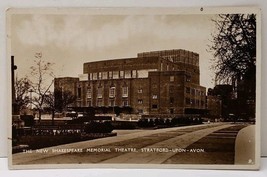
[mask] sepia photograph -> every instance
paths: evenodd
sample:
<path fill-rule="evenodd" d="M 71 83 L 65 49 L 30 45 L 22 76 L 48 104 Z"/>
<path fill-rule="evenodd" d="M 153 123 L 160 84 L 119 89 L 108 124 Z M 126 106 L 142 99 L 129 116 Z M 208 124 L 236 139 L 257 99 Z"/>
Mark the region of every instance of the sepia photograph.
<path fill-rule="evenodd" d="M 9 168 L 14 169 L 53 168 L 99 168 L 103 167 L 118 168 L 189 168 L 212 169 L 258 169 L 260 154 L 260 106 L 260 28 L 260 9 L 251 7 L 241 8 L 66 8 L 56 8 L 8 9 L 6 13 L 7 17 L 7 59 L 11 66 L 10 81 L 9 156 Z"/>

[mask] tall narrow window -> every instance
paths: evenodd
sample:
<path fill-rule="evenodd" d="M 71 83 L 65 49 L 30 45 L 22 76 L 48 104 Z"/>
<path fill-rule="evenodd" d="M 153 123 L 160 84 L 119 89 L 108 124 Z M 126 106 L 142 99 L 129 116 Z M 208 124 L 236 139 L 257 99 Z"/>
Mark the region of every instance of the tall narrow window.
<path fill-rule="evenodd" d="M 81 87 L 79 86 L 77 91 L 78 93 L 78 95 L 77 95 L 80 100 L 81 98 Z"/>
<path fill-rule="evenodd" d="M 97 98 L 102 98 L 102 93 L 103 95 L 102 91 L 103 93 L 103 88 L 102 87 L 98 87 L 97 94 Z"/>
<path fill-rule="evenodd" d="M 109 102 L 109 106 L 114 107 L 115 105 L 115 100 L 114 99 L 110 99 Z"/>
<path fill-rule="evenodd" d="M 190 87 L 186 87 L 186 93 L 189 93 L 190 95 Z"/>
<path fill-rule="evenodd" d="M 109 71 L 108 73 L 109 77 L 108 75 L 109 79 L 112 79 L 113 78 L 112 71 Z"/>
<path fill-rule="evenodd" d="M 195 89 L 193 87 L 191 90 L 191 94 L 194 95 L 195 95 Z"/>
<path fill-rule="evenodd" d="M 131 71 L 129 70 L 130 71 L 125 71 L 125 78 L 131 78 Z"/>
<path fill-rule="evenodd" d="M 123 104 L 124 108 L 125 106 L 129 106 L 129 104 L 128 100 L 123 100 Z"/>
<path fill-rule="evenodd" d="M 191 104 L 191 102 L 190 98 L 186 98 L 186 104 L 189 105 Z"/>
<path fill-rule="evenodd" d="M 91 87 L 88 87 L 87 90 L 87 98 L 92 98 L 92 91 Z"/>
<path fill-rule="evenodd" d="M 109 93 L 109 97 L 112 98 L 116 97 L 115 96 L 115 87 L 113 86 L 111 87 L 110 88 Z"/>
<path fill-rule="evenodd" d="M 108 79 L 108 73 L 107 72 L 103 72 L 102 75 L 102 79 Z"/>
<path fill-rule="evenodd" d="M 102 107 L 103 105 L 103 100 L 102 99 L 98 99 L 97 101 L 97 105 L 98 107 Z"/>
<path fill-rule="evenodd" d="M 97 80 L 98 76 L 97 78 L 98 73 L 93 73 L 93 80 Z"/>
<path fill-rule="evenodd" d="M 123 86 L 122 89 L 122 97 L 128 97 L 128 87 L 127 86 Z"/>
<path fill-rule="evenodd" d="M 98 79 L 101 80 L 102 78 L 102 73 L 100 71 L 98 74 Z"/>
<path fill-rule="evenodd" d="M 120 71 L 120 78 L 124 78 L 124 71 Z"/>
<path fill-rule="evenodd" d="M 119 71 L 113 71 L 113 79 L 118 79 L 119 77 Z"/>
<path fill-rule="evenodd" d="M 138 71 L 134 70 L 132 72 L 132 78 L 136 78 L 137 76 L 137 72 Z"/>
<path fill-rule="evenodd" d="M 174 82 L 174 76 L 170 76 L 170 82 Z"/>
<path fill-rule="evenodd" d="M 186 77 L 186 82 L 190 82 L 191 81 L 191 77 L 192 76 L 188 75 Z"/>

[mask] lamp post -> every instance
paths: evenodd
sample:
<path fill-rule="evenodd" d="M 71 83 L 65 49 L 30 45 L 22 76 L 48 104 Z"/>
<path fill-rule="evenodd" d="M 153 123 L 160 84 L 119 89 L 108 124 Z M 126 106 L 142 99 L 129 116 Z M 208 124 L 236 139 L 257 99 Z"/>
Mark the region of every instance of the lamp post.
<path fill-rule="evenodd" d="M 11 71 L 12 87 L 12 114 L 15 115 L 19 114 L 18 112 L 17 105 L 15 99 L 15 80 L 14 73 L 17 68 L 17 67 L 14 63 L 14 56 L 11 56 Z"/>

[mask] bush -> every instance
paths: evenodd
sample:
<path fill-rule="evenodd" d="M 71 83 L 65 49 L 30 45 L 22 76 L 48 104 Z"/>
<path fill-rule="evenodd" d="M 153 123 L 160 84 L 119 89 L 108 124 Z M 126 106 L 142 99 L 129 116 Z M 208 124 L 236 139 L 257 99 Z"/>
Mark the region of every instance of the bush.
<path fill-rule="evenodd" d="M 34 116 L 32 115 L 22 115 L 21 114 L 20 119 L 24 121 L 24 125 L 28 127 L 30 127 L 34 126 Z"/>
<path fill-rule="evenodd" d="M 111 122 L 92 122 L 94 121 L 90 122 L 86 124 L 84 129 L 85 133 L 111 133 L 113 129 L 113 125 L 112 127 Z"/>
<path fill-rule="evenodd" d="M 115 128 L 113 129 L 136 129 L 137 127 L 137 122 L 120 121 L 115 121 L 111 123 L 113 124 L 111 125 Z"/>

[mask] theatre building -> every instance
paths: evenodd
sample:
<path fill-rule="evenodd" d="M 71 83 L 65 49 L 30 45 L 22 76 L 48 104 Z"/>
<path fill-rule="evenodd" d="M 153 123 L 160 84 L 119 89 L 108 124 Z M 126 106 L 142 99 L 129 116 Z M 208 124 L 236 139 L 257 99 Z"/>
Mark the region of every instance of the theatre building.
<path fill-rule="evenodd" d="M 55 79 L 55 89 L 68 90 L 72 92 L 77 98 L 76 102 L 71 106 L 75 107 L 92 107 L 97 109 L 102 108 L 114 107 L 131 108 L 131 113 L 136 114 L 143 114 L 147 115 L 158 114 L 183 114 L 198 113 L 205 109 L 206 101 L 206 89 L 200 85 L 199 54 L 181 49 L 169 50 L 157 51 L 138 53 L 136 58 L 113 59 L 84 63 L 83 68 L 83 74 L 76 78 L 65 77 Z"/>

